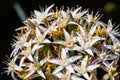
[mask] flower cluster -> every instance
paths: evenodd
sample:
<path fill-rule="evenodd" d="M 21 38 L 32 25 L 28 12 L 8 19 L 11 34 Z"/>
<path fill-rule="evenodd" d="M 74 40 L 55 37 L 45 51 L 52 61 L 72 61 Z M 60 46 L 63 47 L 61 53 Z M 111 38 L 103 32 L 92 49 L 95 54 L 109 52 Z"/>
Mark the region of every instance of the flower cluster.
<path fill-rule="evenodd" d="M 36 78 L 44 80 L 44 79 L 49 80 L 102 80 L 118 80 L 120 79 L 119 74 L 120 65 L 118 64 L 120 56 L 120 44 L 119 40 L 120 34 L 118 28 L 113 24 L 112 23 L 110 19 L 106 25 L 104 22 L 100 21 L 101 16 L 99 13 L 93 14 L 93 12 L 89 14 L 88 10 L 81 10 L 81 6 L 76 9 L 69 9 L 65 10 L 61 8 L 61 9 L 56 8 L 56 10 L 52 10 L 53 5 L 50 6 L 44 10 L 39 11 L 35 10 L 31 18 L 26 19 L 24 22 L 25 26 L 17 29 L 15 30 L 19 33 L 18 34 L 15 38 L 12 44 L 13 50 L 10 56 L 11 60 L 7 62 L 8 67 L 6 71 L 8 74 L 12 74 L 13 79 L 16 80 L 16 77 L 18 77 L 25 80 L 30 80 Z"/>

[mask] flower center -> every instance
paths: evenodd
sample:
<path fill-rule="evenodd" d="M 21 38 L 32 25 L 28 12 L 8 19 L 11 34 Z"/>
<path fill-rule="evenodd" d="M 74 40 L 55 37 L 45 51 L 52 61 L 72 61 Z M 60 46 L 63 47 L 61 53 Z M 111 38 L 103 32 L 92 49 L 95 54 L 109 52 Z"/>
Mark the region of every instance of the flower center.
<path fill-rule="evenodd" d="M 69 47 L 73 47 L 74 43 L 72 40 L 68 40 L 64 42 L 64 46 Z"/>
<path fill-rule="evenodd" d="M 69 65 L 70 63 L 66 58 L 65 60 L 60 62 L 60 65 L 65 67 Z"/>

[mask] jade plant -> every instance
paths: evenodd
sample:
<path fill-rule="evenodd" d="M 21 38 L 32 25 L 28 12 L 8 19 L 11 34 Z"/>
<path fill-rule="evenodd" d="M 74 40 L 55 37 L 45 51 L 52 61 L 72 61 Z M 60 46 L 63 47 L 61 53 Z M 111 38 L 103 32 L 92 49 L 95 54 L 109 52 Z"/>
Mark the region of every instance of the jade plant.
<path fill-rule="evenodd" d="M 119 30 L 119 26 L 115 26 L 110 19 L 107 24 L 102 21 L 100 21 L 101 15 L 97 12 L 96 14 L 92 12 L 90 13 L 87 9 L 83 11 L 81 7 L 73 8 L 65 10 L 62 8 L 57 8 L 53 10 L 52 7 L 53 9 L 54 4 L 44 9 L 39 10 L 41 11 L 36 10 L 33 12 L 31 17 L 26 19 L 24 22 L 24 26 L 17 29 L 16 30 L 17 34 L 14 39 L 12 43 L 12 46 L 13 50 L 10 55 L 10 57 L 7 62 L 6 60 L 7 66 L 8 66 L 6 71 L 5 72 L 9 75 L 10 73 L 14 80 L 20 79 L 27 80 L 31 80 L 35 79 L 40 80 L 119 80 L 120 78 L 119 73 L 120 75 L 120 64 L 118 64 L 120 56 L 120 43 L 119 39 L 120 35 Z"/>

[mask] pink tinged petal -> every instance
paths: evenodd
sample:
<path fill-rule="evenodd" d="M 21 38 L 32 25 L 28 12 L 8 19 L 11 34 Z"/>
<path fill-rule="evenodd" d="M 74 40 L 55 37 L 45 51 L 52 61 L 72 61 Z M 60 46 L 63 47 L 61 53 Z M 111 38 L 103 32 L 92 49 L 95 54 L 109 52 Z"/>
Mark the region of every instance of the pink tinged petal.
<path fill-rule="evenodd" d="M 107 60 L 117 60 L 119 58 L 118 55 L 115 54 L 111 54 L 107 56 Z"/>
<path fill-rule="evenodd" d="M 63 70 L 64 67 L 62 66 L 58 66 L 53 72 L 52 74 L 56 74 L 62 70 Z"/>
<path fill-rule="evenodd" d="M 60 73 L 53 74 L 59 78 L 62 78 L 63 76 L 63 74 L 61 73 Z"/>
<path fill-rule="evenodd" d="M 70 65 L 69 64 L 66 68 L 69 73 L 75 73 L 75 72 L 72 66 Z"/>
<path fill-rule="evenodd" d="M 89 55 L 94 56 L 92 50 L 91 49 L 87 49 L 85 50 Z"/>
<path fill-rule="evenodd" d="M 25 79 L 29 77 L 33 74 L 34 74 L 34 72 L 36 71 L 32 70 L 31 71 L 30 70 L 24 78 Z"/>
<path fill-rule="evenodd" d="M 81 63 L 82 68 L 83 67 L 86 67 L 87 66 L 88 56 L 85 56 Z"/>
<path fill-rule="evenodd" d="M 14 80 L 18 80 L 15 76 L 14 72 L 11 72 L 11 75 Z"/>
<path fill-rule="evenodd" d="M 114 44 L 118 42 L 119 42 L 117 38 L 110 33 L 109 35 L 113 43 Z"/>
<path fill-rule="evenodd" d="M 93 52 L 95 52 L 97 55 L 98 57 L 100 54 L 99 50 L 95 48 L 94 47 Z"/>
<path fill-rule="evenodd" d="M 46 79 L 46 78 L 43 72 L 41 71 L 43 70 L 38 70 L 40 71 L 37 71 L 39 75 L 45 79 Z"/>
<path fill-rule="evenodd" d="M 26 58 L 26 56 L 25 56 L 21 58 L 20 61 L 20 65 L 19 66 L 21 67 L 23 65 L 24 61 Z"/>
<path fill-rule="evenodd" d="M 71 38 L 68 32 L 64 29 L 63 29 L 65 40 L 70 40 Z"/>
<path fill-rule="evenodd" d="M 103 64 L 108 68 L 112 67 L 111 66 L 109 62 L 108 61 L 104 61 Z"/>
<path fill-rule="evenodd" d="M 112 49 L 112 45 L 107 45 L 105 46 L 109 49 Z"/>
<path fill-rule="evenodd" d="M 76 61 L 76 60 L 80 59 L 81 56 L 75 56 L 71 57 L 68 59 L 71 63 Z"/>
<path fill-rule="evenodd" d="M 85 80 L 85 79 L 75 76 L 71 76 L 71 80 Z"/>
<path fill-rule="evenodd" d="M 64 48 L 62 48 L 61 55 L 62 60 L 64 60 L 68 58 L 66 51 Z"/>
<path fill-rule="evenodd" d="M 89 73 L 84 73 L 83 75 L 87 80 L 91 79 L 90 78 L 88 74 Z"/>
<path fill-rule="evenodd" d="M 61 61 L 59 60 L 54 60 L 56 59 L 52 60 L 48 60 L 48 62 L 59 65 Z"/>
<path fill-rule="evenodd" d="M 92 63 L 93 65 L 97 64 L 101 62 L 101 59 L 100 58 L 96 58 Z"/>
<path fill-rule="evenodd" d="M 101 65 L 97 64 L 99 65 L 91 65 L 87 67 L 87 71 L 91 71 L 99 67 Z"/>
<path fill-rule="evenodd" d="M 17 55 L 19 48 L 17 46 L 12 52 L 10 56 L 10 59 L 13 55 L 13 57 Z"/>
<path fill-rule="evenodd" d="M 28 56 L 27 57 L 30 61 L 34 62 L 32 55 L 31 54 Z"/>
<path fill-rule="evenodd" d="M 45 11 L 45 15 L 46 13 L 47 15 L 50 10 L 54 5 L 53 3 L 52 5 L 48 7 Z"/>

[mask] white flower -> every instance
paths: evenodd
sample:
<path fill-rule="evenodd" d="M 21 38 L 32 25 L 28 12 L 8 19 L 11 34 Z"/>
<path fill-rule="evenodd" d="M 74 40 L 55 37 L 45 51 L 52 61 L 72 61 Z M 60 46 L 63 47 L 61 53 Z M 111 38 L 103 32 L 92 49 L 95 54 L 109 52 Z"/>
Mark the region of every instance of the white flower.
<path fill-rule="evenodd" d="M 69 33 L 64 29 L 63 29 L 65 40 L 66 41 L 56 41 L 52 43 L 59 44 L 60 44 L 68 48 L 73 48 L 74 46 L 75 41 L 76 43 L 76 37 L 72 36 L 74 35 L 69 35 Z"/>
<path fill-rule="evenodd" d="M 93 52 L 92 52 L 91 48 L 96 42 L 100 40 L 104 40 L 105 38 L 100 37 L 96 36 L 93 36 L 94 32 L 95 32 L 96 28 L 98 25 L 97 24 L 91 28 L 89 32 L 90 33 L 85 32 L 83 28 L 80 26 L 79 25 L 80 29 L 80 32 L 82 33 L 77 33 L 78 36 L 77 39 L 78 37 L 77 41 L 79 42 L 80 46 L 75 47 L 79 49 L 77 49 L 75 50 L 82 51 L 83 53 L 83 49 L 85 51 L 92 56 L 93 56 Z"/>
<path fill-rule="evenodd" d="M 45 39 L 45 38 L 49 31 L 49 29 L 48 29 L 43 33 L 42 34 L 37 26 L 36 29 L 36 36 L 32 43 L 36 43 L 39 44 L 44 43 L 48 43 L 52 42 L 47 39 Z"/>
<path fill-rule="evenodd" d="M 46 79 L 46 78 L 41 68 L 44 64 L 44 63 L 48 61 L 49 57 L 47 57 L 39 61 L 38 60 L 38 55 L 33 56 L 35 57 L 33 63 L 31 63 L 28 65 L 24 67 L 29 67 L 28 70 L 28 72 L 24 78 L 25 79 L 29 77 L 36 72 L 42 77 L 45 79 Z"/>
<path fill-rule="evenodd" d="M 12 52 L 10 56 L 10 57 L 14 56 L 13 57 L 17 54 L 18 50 L 25 46 L 25 45 L 27 42 L 28 37 L 31 31 L 31 30 L 25 33 L 25 34 L 20 37 L 18 36 L 15 38 L 18 40 L 14 40 L 15 42 L 11 45 L 14 47 L 15 47 Z"/>
<path fill-rule="evenodd" d="M 37 50 L 43 47 L 45 45 L 41 45 L 35 44 L 32 48 L 32 40 L 31 40 L 27 43 L 26 44 L 26 49 L 21 51 L 20 55 L 24 55 L 23 56 L 20 61 L 20 65 L 21 67 L 23 63 L 26 58 L 27 58 L 31 61 L 33 62 L 34 61 L 32 56 L 36 50 Z"/>
<path fill-rule="evenodd" d="M 8 74 L 7 75 L 11 74 L 12 78 L 15 80 L 17 80 L 14 74 L 14 73 L 18 71 L 22 71 L 23 69 L 15 63 L 16 59 L 17 56 L 14 56 L 16 57 L 11 60 L 8 58 L 8 61 L 3 62 L 9 67 L 5 68 L 8 69 L 4 72 Z"/>
<path fill-rule="evenodd" d="M 53 72 L 53 74 L 55 74 L 62 70 L 62 69 L 66 68 L 67 71 L 71 73 L 74 73 L 74 71 L 71 64 L 72 63 L 81 58 L 79 57 L 81 56 L 73 56 L 69 58 L 68 57 L 68 56 L 64 48 L 63 48 L 61 52 L 61 59 L 59 60 L 53 59 L 47 60 L 51 63 L 53 63 L 59 65 Z"/>
<path fill-rule="evenodd" d="M 87 57 L 86 55 L 82 61 L 80 66 L 74 65 L 73 68 L 76 69 L 74 70 L 78 72 L 76 74 L 79 76 L 83 76 L 87 79 L 89 79 L 89 76 L 87 72 L 89 72 L 99 67 L 100 65 L 99 64 L 91 65 L 88 66 L 87 64 L 88 60 L 88 56 Z"/>
<path fill-rule="evenodd" d="M 89 11 L 87 10 L 81 11 L 81 8 L 83 7 L 78 7 L 78 8 L 72 11 L 71 9 L 70 11 L 72 15 L 75 20 L 79 19 L 83 18 L 81 17 Z"/>
<path fill-rule="evenodd" d="M 42 11 L 41 9 L 41 12 L 40 12 L 36 10 L 34 11 L 36 20 L 38 24 L 41 24 L 44 19 L 49 16 L 55 13 L 51 12 L 49 12 L 50 10 L 54 5 L 54 4 L 50 6 L 44 11 L 45 10 Z"/>

